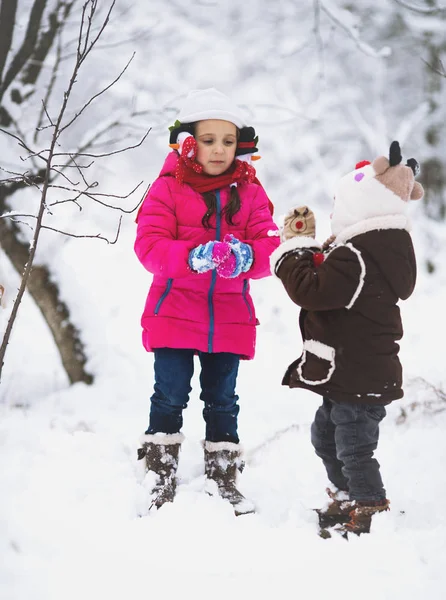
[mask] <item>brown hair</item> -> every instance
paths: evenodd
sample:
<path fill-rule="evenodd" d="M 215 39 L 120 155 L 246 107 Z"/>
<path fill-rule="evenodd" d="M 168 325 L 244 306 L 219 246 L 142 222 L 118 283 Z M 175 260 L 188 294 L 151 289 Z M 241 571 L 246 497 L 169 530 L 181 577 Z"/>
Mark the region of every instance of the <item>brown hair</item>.
<path fill-rule="evenodd" d="M 241 201 L 237 188 L 233 185 L 230 189 L 230 198 L 228 204 L 223 208 L 222 215 L 224 215 L 227 223 L 234 226 L 233 217 L 240 209 Z M 206 204 L 207 210 L 202 219 L 202 223 L 205 228 L 210 228 L 210 219 L 216 212 L 217 208 L 217 204 L 215 192 L 206 192 L 202 194 L 202 196 Z"/>

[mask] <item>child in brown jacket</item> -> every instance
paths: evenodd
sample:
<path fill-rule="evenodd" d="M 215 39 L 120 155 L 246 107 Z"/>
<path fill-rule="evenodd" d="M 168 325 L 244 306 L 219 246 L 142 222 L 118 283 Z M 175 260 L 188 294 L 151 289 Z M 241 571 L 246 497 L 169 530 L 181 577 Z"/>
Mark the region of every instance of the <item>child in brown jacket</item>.
<path fill-rule="evenodd" d="M 423 188 L 414 179 L 420 168 L 414 158 L 403 164 L 398 142 L 392 142 L 388 160 L 385 156 L 358 164 L 355 170 L 342 178 L 337 187 L 331 222 L 333 237 L 323 247 L 314 240 L 314 215 L 305 207 L 291 211 L 286 217 L 283 233 L 284 242 L 271 256 L 272 271 L 280 278 L 289 296 L 301 309 L 299 321 L 303 342 L 303 353 L 287 369 L 282 383 L 292 388 L 299 387 L 311 390 L 323 397 L 323 403 L 317 411 L 310 433 L 316 453 L 322 460 L 336 491 L 328 490 L 331 500 L 326 510 L 318 510 L 321 527 L 336 525 L 339 531 L 360 533 L 369 532 L 372 515 L 389 507 L 377 460 L 372 456 L 378 445 L 379 424 L 386 414 L 385 406 L 403 396 L 401 365 L 398 356 L 399 344 L 403 331 L 398 302 L 409 297 L 415 288 L 416 262 L 406 213 L 408 201 L 423 198 Z"/>

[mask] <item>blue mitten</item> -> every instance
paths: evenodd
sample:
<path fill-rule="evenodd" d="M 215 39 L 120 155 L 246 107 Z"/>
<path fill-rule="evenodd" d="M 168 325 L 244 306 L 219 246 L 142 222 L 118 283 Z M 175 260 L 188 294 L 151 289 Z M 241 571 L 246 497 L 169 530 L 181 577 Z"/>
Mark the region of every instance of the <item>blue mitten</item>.
<path fill-rule="evenodd" d="M 210 241 L 205 244 L 201 244 L 195 248 L 190 251 L 188 261 L 190 268 L 194 271 L 198 273 L 204 273 L 215 268 L 215 264 L 213 260 L 213 248 L 215 243 L 214 241 Z"/>
<path fill-rule="evenodd" d="M 228 243 L 235 258 L 235 266 L 230 278 L 234 278 L 243 272 L 247 272 L 251 267 L 253 263 L 253 251 L 250 245 L 242 242 L 236 238 L 231 234 L 227 234 L 223 240 Z"/>

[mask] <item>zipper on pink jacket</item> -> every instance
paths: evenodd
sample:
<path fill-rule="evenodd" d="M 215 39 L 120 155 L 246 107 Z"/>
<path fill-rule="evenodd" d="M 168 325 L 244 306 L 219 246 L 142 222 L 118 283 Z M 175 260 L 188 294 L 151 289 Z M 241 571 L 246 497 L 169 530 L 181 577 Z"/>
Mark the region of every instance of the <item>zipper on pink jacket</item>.
<path fill-rule="evenodd" d="M 210 319 L 210 325 L 208 337 L 208 352 L 212 353 L 213 349 L 213 345 L 214 325 L 215 325 L 214 318 L 213 295 L 216 283 L 217 275 L 216 269 L 213 269 L 211 283 L 208 294 L 208 303 Z M 221 234 L 221 215 L 220 211 L 221 203 L 220 190 L 216 190 L 216 240 L 220 242 Z"/>
<path fill-rule="evenodd" d="M 166 288 L 155 307 L 154 314 L 157 316 L 162 304 L 170 291 L 173 282 L 173 278 L 169 278 L 167 282 Z"/>

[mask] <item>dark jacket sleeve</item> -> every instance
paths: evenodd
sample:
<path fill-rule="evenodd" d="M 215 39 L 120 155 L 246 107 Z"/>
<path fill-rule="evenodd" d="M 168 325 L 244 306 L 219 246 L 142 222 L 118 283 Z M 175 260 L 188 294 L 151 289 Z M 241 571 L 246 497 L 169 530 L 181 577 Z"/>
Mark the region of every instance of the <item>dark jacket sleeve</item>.
<path fill-rule="evenodd" d="M 276 273 L 281 280 L 291 300 L 298 305 L 307 310 L 333 310 L 351 306 L 362 287 L 364 279 L 364 271 L 359 254 L 347 246 L 339 246 L 329 253 L 322 264 L 317 267 L 314 266 L 312 252 L 292 253 L 286 256 L 282 261 Z"/>

